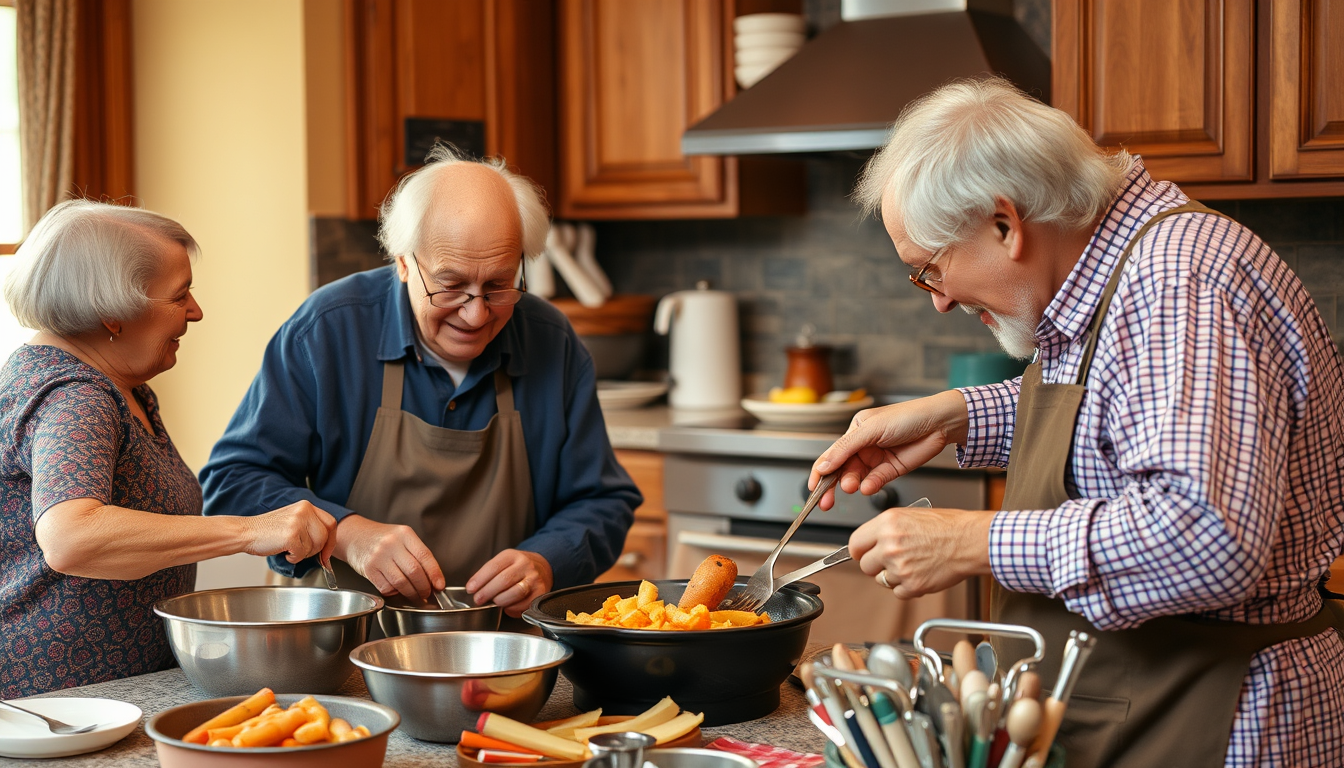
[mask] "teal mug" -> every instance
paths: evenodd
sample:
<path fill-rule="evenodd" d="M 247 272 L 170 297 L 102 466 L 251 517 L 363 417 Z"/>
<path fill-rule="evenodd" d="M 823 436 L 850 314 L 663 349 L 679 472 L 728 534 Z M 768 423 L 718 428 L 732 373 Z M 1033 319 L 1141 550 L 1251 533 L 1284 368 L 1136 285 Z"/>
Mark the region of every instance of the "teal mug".
<path fill-rule="evenodd" d="M 996 383 L 1015 378 L 1023 373 L 1028 365 L 1028 361 L 1015 359 L 1001 352 L 953 354 L 949 357 L 948 387 L 953 389 L 957 388 Z"/>

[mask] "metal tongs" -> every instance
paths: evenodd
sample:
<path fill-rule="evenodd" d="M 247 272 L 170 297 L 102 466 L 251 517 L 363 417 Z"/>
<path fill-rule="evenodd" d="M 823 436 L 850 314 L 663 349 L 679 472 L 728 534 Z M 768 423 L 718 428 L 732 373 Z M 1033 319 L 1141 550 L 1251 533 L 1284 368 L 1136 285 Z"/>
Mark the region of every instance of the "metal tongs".
<path fill-rule="evenodd" d="M 784 534 L 779 543 L 758 569 L 753 573 L 745 587 L 734 596 L 717 607 L 721 610 L 740 610 L 758 613 L 782 583 L 777 583 L 773 575 L 774 565 L 781 551 L 813 509 L 817 506 L 825 492 L 834 486 L 839 478 L 839 472 L 822 477 L 794 521 Z"/>

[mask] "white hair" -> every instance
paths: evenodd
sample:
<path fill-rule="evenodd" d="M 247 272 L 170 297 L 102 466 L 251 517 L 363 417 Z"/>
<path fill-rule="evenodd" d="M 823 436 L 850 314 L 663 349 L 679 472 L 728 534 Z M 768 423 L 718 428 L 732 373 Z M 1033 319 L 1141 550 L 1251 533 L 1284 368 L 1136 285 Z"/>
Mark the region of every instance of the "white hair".
<path fill-rule="evenodd" d="M 162 215 L 138 208 L 79 199 L 58 203 L 39 220 L 16 253 L 16 262 L 4 286 L 4 299 L 21 325 L 68 337 L 98 329 L 105 320 L 127 320 L 140 314 L 148 305 L 147 286 L 161 266 L 165 241 L 180 243 L 193 259 L 200 253 L 196 241 L 179 223 Z"/>
<path fill-rule="evenodd" d="M 998 196 L 1013 202 L 1023 219 L 1070 229 L 1085 228 L 1108 207 L 1135 161 L 1125 150 L 1107 154 L 1067 114 L 1030 97 L 1002 77 L 954 81 L 910 103 L 895 122 L 882 149 L 866 164 L 853 196 L 867 216 L 881 209 L 883 197 L 890 194 L 911 242 L 931 252 L 970 237 L 969 229 L 993 215 Z"/>
<path fill-rule="evenodd" d="M 409 255 L 419 246 L 420 228 L 432 202 L 433 192 L 439 174 L 451 166 L 463 163 L 477 163 L 492 169 L 506 181 L 512 190 L 521 221 L 523 254 L 530 259 L 543 253 L 550 224 L 548 211 L 541 188 L 528 178 L 512 172 L 503 158 L 473 160 L 450 145 L 437 144 L 428 154 L 426 165 L 403 178 L 389 194 L 380 209 L 378 239 L 389 260 L 399 255 Z"/>

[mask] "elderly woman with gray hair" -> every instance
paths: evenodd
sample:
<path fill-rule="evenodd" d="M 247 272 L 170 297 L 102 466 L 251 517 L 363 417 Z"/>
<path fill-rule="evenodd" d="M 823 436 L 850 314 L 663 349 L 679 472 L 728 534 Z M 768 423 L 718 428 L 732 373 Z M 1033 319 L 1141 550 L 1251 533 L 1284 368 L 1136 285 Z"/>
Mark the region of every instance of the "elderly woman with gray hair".
<path fill-rule="evenodd" d="M 0 367 L 0 613 L 4 629 L 0 645 L 0 697 L 12 698 L 160 670 L 174 665 L 162 625 L 151 611 L 155 601 L 193 589 L 196 561 L 234 553 L 283 555 L 296 562 L 324 550 L 336 521 L 314 506 L 300 502 L 253 518 L 202 518 L 200 488 L 165 430 L 149 380 L 174 366 L 181 337 L 203 314 L 191 292 L 194 239 L 174 220 L 139 209 L 74 199 L 56 206 L 40 220 L 17 253 L 18 262 L 5 285 L 5 299 L 20 323 L 39 331 Z"/>

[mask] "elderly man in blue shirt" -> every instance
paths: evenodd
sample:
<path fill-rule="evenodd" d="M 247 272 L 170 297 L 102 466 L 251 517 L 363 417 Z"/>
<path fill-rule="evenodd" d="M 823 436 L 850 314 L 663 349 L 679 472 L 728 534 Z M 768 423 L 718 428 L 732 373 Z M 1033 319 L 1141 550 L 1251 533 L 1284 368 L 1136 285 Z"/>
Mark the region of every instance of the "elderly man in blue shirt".
<path fill-rule="evenodd" d="M 517 617 L 534 598 L 554 588 L 591 581 L 615 562 L 642 496 L 615 459 L 598 404 L 592 360 L 559 310 L 513 286 L 523 259 L 542 252 L 549 221 L 537 187 L 499 162 L 473 162 L 439 146 L 426 166 L 402 180 L 382 208 L 379 240 L 395 264 L 344 278 L 316 291 L 271 339 L 259 372 L 201 474 L 206 514 L 254 515 L 299 501 L 309 502 L 337 517 L 335 566 L 341 585 L 422 600 L 448 584 L 464 584 L 477 604 L 495 602 Z M 314 579 L 315 559 L 293 564 L 271 557 L 271 568 L 284 576 Z"/>

